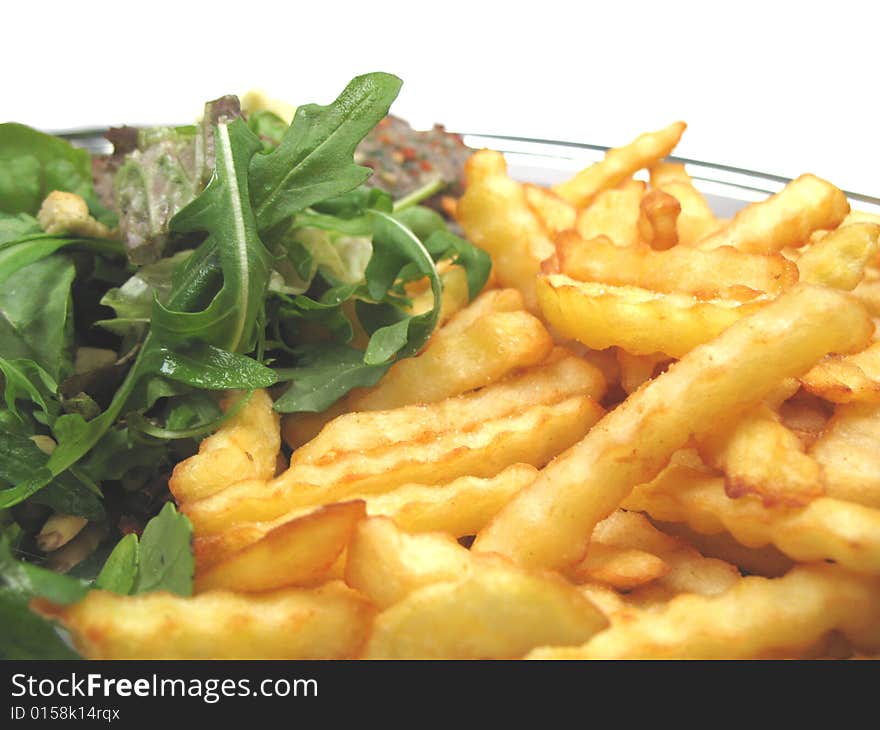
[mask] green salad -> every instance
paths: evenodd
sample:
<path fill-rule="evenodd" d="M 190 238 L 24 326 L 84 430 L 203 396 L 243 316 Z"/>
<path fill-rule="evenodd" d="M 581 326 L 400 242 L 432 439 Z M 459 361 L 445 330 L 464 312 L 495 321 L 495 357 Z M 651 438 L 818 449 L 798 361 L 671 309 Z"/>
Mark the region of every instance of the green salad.
<path fill-rule="evenodd" d="M 279 413 L 324 411 L 354 387 L 374 385 L 395 361 L 417 354 L 438 324 L 443 286 L 437 263 L 451 261 L 464 269 L 471 299 L 481 290 L 491 269 L 488 256 L 451 231 L 443 217 L 422 203 L 444 184 L 436 179 L 398 199 L 368 183 L 372 170 L 355 162 L 356 147 L 386 115 L 402 84 L 394 75 L 373 73 L 354 78 L 331 105 L 300 105 L 289 125 L 268 110 L 243 115 L 234 96 L 207 103 L 201 123 L 187 127 L 117 130 L 116 152 L 97 166 L 85 149 L 17 123 L 0 124 L 0 624 L 0 658 L 60 658 L 76 656 L 51 624 L 31 613 L 27 604 L 35 595 L 66 604 L 95 587 L 127 594 L 163 589 L 188 596 L 192 590 L 191 526 L 170 501 L 166 483 L 173 465 L 196 451 L 199 442 L 236 411 L 219 408 L 222 391 L 270 388 Z M 405 285 L 428 279 L 434 306 L 416 312 Z"/>

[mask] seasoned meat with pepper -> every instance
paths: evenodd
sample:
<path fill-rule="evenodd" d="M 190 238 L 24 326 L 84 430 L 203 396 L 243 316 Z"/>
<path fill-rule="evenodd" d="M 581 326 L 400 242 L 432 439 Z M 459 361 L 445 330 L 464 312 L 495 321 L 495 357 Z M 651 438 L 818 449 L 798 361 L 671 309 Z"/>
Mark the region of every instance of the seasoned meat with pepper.
<path fill-rule="evenodd" d="M 443 126 L 436 124 L 432 130 L 416 131 L 405 121 L 390 114 L 376 126 L 357 148 L 355 155 L 355 162 L 370 167 L 376 172 L 366 184 L 386 190 L 397 199 L 439 178 L 448 185 L 442 192 L 446 195 L 461 195 L 464 165 L 471 152 L 464 144 L 460 135 L 447 132 Z"/>

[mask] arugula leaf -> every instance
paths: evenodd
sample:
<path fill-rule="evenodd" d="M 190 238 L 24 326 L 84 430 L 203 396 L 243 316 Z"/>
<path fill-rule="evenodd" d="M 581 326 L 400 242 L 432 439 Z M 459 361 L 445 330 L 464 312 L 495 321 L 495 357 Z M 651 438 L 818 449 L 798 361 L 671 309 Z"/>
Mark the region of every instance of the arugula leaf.
<path fill-rule="evenodd" d="M 0 357 L 0 370 L 4 377 L 4 397 L 8 410 L 21 420 L 21 415 L 17 407 L 17 401 L 26 400 L 36 404 L 48 415 L 51 409 L 52 398 L 57 390 L 57 385 L 53 377 L 31 359 L 16 359 L 10 360 Z"/>
<path fill-rule="evenodd" d="M 48 457 L 40 450 L 29 436 L 0 428 L 0 484 L 16 485 L 28 480 L 32 474 L 44 468 Z M 70 473 L 60 475 L 35 496 L 35 501 L 50 506 L 63 513 L 77 515 L 92 519 L 101 519 L 104 515 L 104 510 L 100 500 L 92 491 Z M 9 499 L 9 494 L 14 492 L 15 486 L 0 491 L 0 506 L 5 507 L 18 503 Z"/>
<path fill-rule="evenodd" d="M 271 267 L 270 256 L 257 235 L 256 224 L 250 205 L 247 169 L 252 157 L 260 148 L 259 141 L 240 118 L 230 123 L 221 122 L 215 128 L 216 173 L 204 192 L 172 219 L 171 229 L 178 232 L 208 232 L 207 248 L 215 247 L 218 253 L 223 277 L 223 285 L 207 306 L 199 311 L 176 309 L 170 301 L 167 306 L 155 300 L 152 316 L 152 331 L 165 345 L 195 338 L 232 352 L 248 352 L 254 345 L 257 320 L 263 309 Z M 182 272 L 190 270 L 191 257 L 184 265 Z"/>
<path fill-rule="evenodd" d="M 27 359 L 33 361 L 56 380 L 72 368 L 69 337 L 70 293 L 75 274 L 75 268 L 69 259 L 62 255 L 54 255 L 20 269 L 15 277 L 0 287 L 0 351 L 6 359 Z"/>
<path fill-rule="evenodd" d="M 438 231 L 447 231 L 448 227 L 444 218 L 437 212 L 424 206 L 413 206 L 393 213 L 394 217 L 411 230 L 420 240 L 425 241 L 434 233 Z"/>
<path fill-rule="evenodd" d="M 389 214 L 379 211 L 370 211 L 373 218 L 373 242 L 374 254 L 367 268 L 367 281 L 370 294 L 378 300 L 383 289 L 387 291 L 398 277 L 404 266 L 414 266 L 419 275 L 428 277 L 434 297 L 434 306 L 426 312 L 385 326 L 373 332 L 364 355 L 364 363 L 368 365 L 382 364 L 394 357 L 407 357 L 419 351 L 431 335 L 438 321 L 442 296 L 442 285 L 432 258 L 423 245 L 410 230 Z"/>
<path fill-rule="evenodd" d="M 151 349 L 148 359 L 157 362 L 152 370 L 173 380 L 198 388 L 212 390 L 235 389 L 249 389 L 269 387 L 278 381 L 274 371 L 251 358 L 201 343 L 194 343 L 174 350 L 166 348 Z"/>
<path fill-rule="evenodd" d="M 68 191 L 78 194 L 87 201 L 91 213 L 99 220 L 111 226 L 115 224 L 115 216 L 100 204 L 93 190 L 91 160 L 87 150 L 75 148 L 63 139 L 43 133 L 21 124 L 7 123 L 0 125 L 0 212 L 36 214 L 44 198 L 53 190 Z"/>
<path fill-rule="evenodd" d="M 94 324 L 120 336 L 132 334 L 141 337 L 149 324 L 154 298 L 164 303 L 168 300 L 172 287 L 172 276 L 177 268 L 192 254 L 192 250 L 184 250 L 151 264 L 142 266 L 122 286 L 109 289 L 100 300 L 101 305 L 112 308 L 116 313 L 116 318 L 96 321 Z"/>
<path fill-rule="evenodd" d="M 64 641 L 50 622 L 31 612 L 29 608 L 29 598 L 8 587 L 0 587 L 0 624 L 8 628 L 0 633 L 0 660 L 70 660 L 81 658 Z"/>
<path fill-rule="evenodd" d="M 136 594 L 159 590 L 167 591 L 185 596 L 191 595 L 194 570 L 194 560 L 191 547 L 192 537 L 192 526 L 186 517 L 178 513 L 173 504 L 167 503 L 158 515 L 148 523 L 141 538 L 139 550 L 139 567 L 132 591 Z"/>
<path fill-rule="evenodd" d="M 114 592 L 123 595 L 128 595 L 134 586 L 137 576 L 139 564 L 139 544 L 137 536 L 132 533 L 122 538 L 114 548 L 97 577 L 95 581 L 95 588 Z"/>
<path fill-rule="evenodd" d="M 276 150 L 255 157 L 251 165 L 252 197 L 259 227 L 263 231 L 315 203 L 338 195 L 357 187 L 369 177 L 371 169 L 353 164 L 353 156 L 356 146 L 387 113 L 398 93 L 402 82 L 395 76 L 383 73 L 372 73 L 354 78 L 333 103 L 324 107 L 313 104 L 298 107 L 291 125 Z"/>
<path fill-rule="evenodd" d="M 485 285 L 491 270 L 491 259 L 488 253 L 472 244 L 466 240 L 445 230 L 436 230 L 425 240 L 425 247 L 435 259 L 452 259 L 453 263 L 461 266 L 465 269 L 469 298 L 472 301 L 479 293 Z"/>
<path fill-rule="evenodd" d="M 299 358 L 296 368 L 276 371 L 280 379 L 292 381 L 290 386 L 275 402 L 275 410 L 282 413 L 299 412 L 320 412 L 325 410 L 354 387 L 368 387 L 374 385 L 389 368 L 391 363 L 376 365 L 365 364 L 363 352 L 352 347 L 323 343 L 325 344 L 301 346 L 295 350 Z"/>

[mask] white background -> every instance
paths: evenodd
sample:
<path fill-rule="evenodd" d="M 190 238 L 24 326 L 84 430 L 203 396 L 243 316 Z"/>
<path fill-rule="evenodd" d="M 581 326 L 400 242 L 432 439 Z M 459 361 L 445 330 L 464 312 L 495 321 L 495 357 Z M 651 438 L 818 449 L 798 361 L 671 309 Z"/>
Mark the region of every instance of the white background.
<path fill-rule="evenodd" d="M 681 117 L 690 124 L 676 154 L 789 176 L 810 170 L 851 191 L 880 197 L 878 54 L 880 4 L 873 2 L 751 2 L 562 2 L 544 0 L 527 3 L 427 2 L 216 2 L 201 4 L 156 0 L 129 4 L 118 2 L 17 3 L 4 5 L 0 121 L 15 120 L 50 129 L 110 124 L 189 121 L 197 114 L 203 100 L 257 86 L 292 102 L 329 102 L 353 75 L 374 69 L 394 72 L 406 81 L 394 111 L 422 126 L 438 120 L 455 130 L 541 137 L 613 145 Z"/>

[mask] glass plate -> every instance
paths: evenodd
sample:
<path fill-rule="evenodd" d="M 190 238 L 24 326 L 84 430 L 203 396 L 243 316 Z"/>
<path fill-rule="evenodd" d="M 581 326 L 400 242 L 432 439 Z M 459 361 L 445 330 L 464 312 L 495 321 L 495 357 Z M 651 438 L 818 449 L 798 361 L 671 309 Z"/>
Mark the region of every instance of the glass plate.
<path fill-rule="evenodd" d="M 608 148 L 595 145 L 486 134 L 463 133 L 464 143 L 475 150 L 486 147 L 500 150 L 507 158 L 510 175 L 518 180 L 548 185 L 563 181 L 584 167 L 601 159 Z M 716 215 L 727 218 L 749 203 L 761 200 L 780 190 L 789 182 L 788 178 L 711 163 L 671 156 L 671 161 L 684 163 L 696 186 L 705 196 Z M 75 145 L 83 147 L 95 155 L 111 152 L 111 145 L 103 137 L 104 129 L 87 129 L 56 133 Z M 850 191 L 845 191 L 853 208 L 880 214 L 880 199 Z"/>

